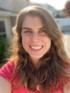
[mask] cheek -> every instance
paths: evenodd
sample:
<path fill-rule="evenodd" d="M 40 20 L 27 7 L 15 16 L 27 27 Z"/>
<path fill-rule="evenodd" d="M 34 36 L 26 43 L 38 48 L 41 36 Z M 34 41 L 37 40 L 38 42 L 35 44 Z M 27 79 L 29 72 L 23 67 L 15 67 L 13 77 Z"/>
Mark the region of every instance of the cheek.
<path fill-rule="evenodd" d="M 30 43 L 30 39 L 25 37 L 22 37 L 22 45 L 25 46 L 29 44 Z"/>
<path fill-rule="evenodd" d="M 45 41 L 45 46 L 48 48 L 52 47 L 51 46 L 51 40 L 48 38 L 46 38 Z"/>

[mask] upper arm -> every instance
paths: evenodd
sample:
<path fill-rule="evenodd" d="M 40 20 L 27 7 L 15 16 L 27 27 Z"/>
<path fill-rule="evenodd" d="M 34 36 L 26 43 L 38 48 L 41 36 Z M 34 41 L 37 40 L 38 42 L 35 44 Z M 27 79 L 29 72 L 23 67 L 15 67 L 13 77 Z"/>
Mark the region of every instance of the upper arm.
<path fill-rule="evenodd" d="M 13 62 L 8 62 L 1 68 L 0 69 L 0 93 L 11 93 L 11 83 L 10 82 L 12 78 L 14 67 L 14 66 Z"/>
<path fill-rule="evenodd" d="M 14 66 L 13 62 L 9 62 L 11 61 L 8 62 L 5 64 L 0 68 L 0 76 L 4 77 L 6 80 L 10 81 L 12 79 L 13 73 L 15 69 L 14 70 Z"/>
<path fill-rule="evenodd" d="M 70 80 L 64 87 L 64 93 L 70 93 Z"/>
<path fill-rule="evenodd" d="M 11 93 L 11 84 L 6 80 L 2 77 L 0 75 L 0 93 Z"/>

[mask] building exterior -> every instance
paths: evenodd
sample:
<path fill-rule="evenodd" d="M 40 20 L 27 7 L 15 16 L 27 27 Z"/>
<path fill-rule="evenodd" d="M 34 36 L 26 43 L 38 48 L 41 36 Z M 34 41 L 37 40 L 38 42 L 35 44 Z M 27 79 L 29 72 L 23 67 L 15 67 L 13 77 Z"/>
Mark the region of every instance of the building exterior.
<path fill-rule="evenodd" d="M 21 2 L 19 0 L 0 0 L 0 38 L 1 36 L 7 37 L 9 39 L 11 38 L 11 30 L 12 30 L 12 26 L 14 26 L 15 21 L 17 13 L 22 7 L 21 7 L 21 4 L 23 4 L 23 7 L 25 3 L 28 3 L 29 2 L 29 0 L 21 0 Z M 20 3 L 22 3 L 20 4 Z M 20 4 L 20 6 L 19 5 Z M 20 7 L 20 8 L 19 8 Z M 17 10 L 18 10 L 18 11 Z"/>
<path fill-rule="evenodd" d="M 70 35 L 70 18 L 65 18 L 67 17 L 63 18 L 56 18 L 56 22 L 58 23 L 61 28 L 63 33 L 69 35 Z"/>
<path fill-rule="evenodd" d="M 11 34 L 12 24 L 13 26 L 13 20 L 11 19 L 14 19 L 16 15 L 16 13 L 14 13 L 0 9 L 0 36 L 3 36 L 1 35 L 8 37 L 6 38 L 10 38 Z"/>

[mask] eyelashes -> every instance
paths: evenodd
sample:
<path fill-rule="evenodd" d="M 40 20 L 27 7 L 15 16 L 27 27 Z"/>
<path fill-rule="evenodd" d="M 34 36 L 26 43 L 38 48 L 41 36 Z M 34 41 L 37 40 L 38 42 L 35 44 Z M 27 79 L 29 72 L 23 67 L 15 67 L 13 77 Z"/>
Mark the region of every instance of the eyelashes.
<path fill-rule="evenodd" d="M 26 30 L 24 31 L 23 29 L 23 34 L 26 35 L 31 35 L 29 36 L 33 35 L 44 36 L 46 36 L 46 31 L 44 30 L 40 30 L 39 32 L 29 31 L 31 30 Z"/>

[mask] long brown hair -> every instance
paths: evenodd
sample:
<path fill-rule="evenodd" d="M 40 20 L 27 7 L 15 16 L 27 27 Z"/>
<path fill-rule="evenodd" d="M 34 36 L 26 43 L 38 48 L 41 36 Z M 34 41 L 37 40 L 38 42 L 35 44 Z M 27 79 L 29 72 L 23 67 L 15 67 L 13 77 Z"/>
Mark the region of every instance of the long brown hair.
<path fill-rule="evenodd" d="M 14 60 L 17 61 L 16 70 L 16 74 L 17 72 L 20 78 L 20 81 L 28 88 L 33 90 L 37 89 L 36 88 L 38 84 L 41 88 L 49 89 L 47 88 L 51 88 L 52 83 L 54 87 L 55 86 L 58 85 L 59 81 L 60 81 L 60 77 L 65 75 L 66 74 L 65 67 L 67 64 L 68 59 L 65 51 L 64 48 L 62 37 L 63 36 L 61 31 L 59 27 L 56 23 L 53 17 L 50 12 L 46 9 L 46 10 L 38 6 L 30 6 L 25 8 L 21 11 L 20 11 L 19 15 L 17 17 L 16 24 L 13 31 L 14 33 L 15 41 L 13 42 L 15 46 L 14 46 L 12 50 L 13 50 L 12 55 L 14 55 L 15 58 L 17 55 L 18 60 Z M 43 24 L 45 27 L 44 31 L 45 31 L 48 36 L 50 37 L 51 41 L 51 47 L 49 51 L 41 58 L 38 67 L 35 67 L 35 66 L 32 61 L 28 54 L 24 49 L 22 45 L 22 38 L 21 36 L 22 24 L 24 21 L 26 16 L 36 16 L 40 17 L 41 21 L 42 19 Z"/>

